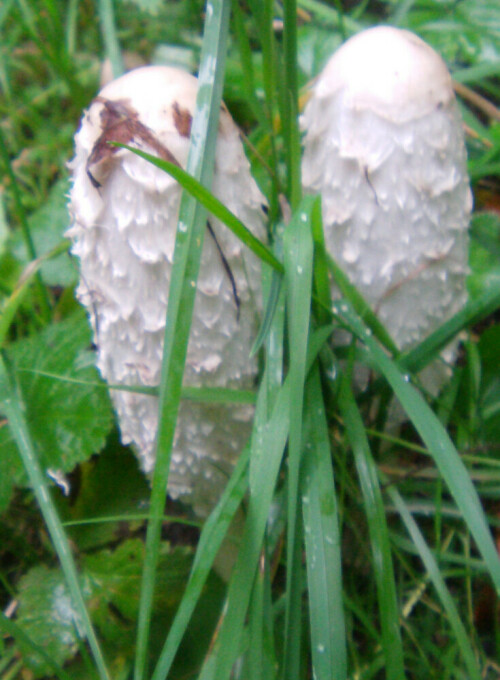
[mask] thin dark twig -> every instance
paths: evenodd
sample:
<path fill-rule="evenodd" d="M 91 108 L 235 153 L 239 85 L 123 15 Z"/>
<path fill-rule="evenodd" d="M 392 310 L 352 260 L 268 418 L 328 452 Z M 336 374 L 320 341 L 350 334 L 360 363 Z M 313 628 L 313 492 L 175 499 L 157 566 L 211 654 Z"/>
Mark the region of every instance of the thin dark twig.
<path fill-rule="evenodd" d="M 237 312 L 237 321 L 239 321 L 240 313 L 240 299 L 238 294 L 236 282 L 230 266 L 218 241 L 212 226 L 211 225 L 209 220 L 207 220 L 207 226 L 210 234 L 213 239 L 220 256 L 223 266 L 231 284 L 232 290 Z"/>

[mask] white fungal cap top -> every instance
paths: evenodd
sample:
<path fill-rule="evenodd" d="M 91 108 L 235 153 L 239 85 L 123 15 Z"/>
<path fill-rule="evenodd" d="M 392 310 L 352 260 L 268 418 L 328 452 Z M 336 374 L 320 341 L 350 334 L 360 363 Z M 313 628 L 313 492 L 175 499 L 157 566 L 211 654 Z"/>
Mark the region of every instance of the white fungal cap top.
<path fill-rule="evenodd" d="M 450 77 L 442 60 L 427 44 L 409 32 L 388 27 L 379 27 L 362 32 L 349 40 L 334 54 L 315 83 L 301 122 L 304 132 L 303 180 L 306 191 L 321 193 L 326 244 L 329 251 L 378 314 L 399 347 L 404 350 L 417 343 L 460 309 L 466 301 L 465 282 L 468 258 L 468 227 L 472 202 L 466 167 L 466 156 L 462 123 L 453 92 Z"/>
<path fill-rule="evenodd" d="M 181 70 L 164 67 L 143 67 L 125 75 L 105 87 L 85 113 L 75 138 L 76 154 L 70 166 L 74 174 L 69 204 L 73 222 L 67 234 L 73 241 L 72 252 L 81 259 L 81 280 L 76 294 L 87 308 L 94 331 L 99 370 L 108 382 L 129 385 L 155 385 L 159 384 L 165 319 L 181 190 L 173 178 L 127 150 L 112 148 L 106 143 L 111 140 L 132 145 L 186 167 L 190 130 L 197 92 L 197 79 Z M 260 268 L 256 259 L 225 226 L 210 216 L 209 221 L 215 236 L 206 233 L 184 378 L 184 385 L 247 388 L 252 387 L 257 371 L 256 360 L 249 357 L 260 308 Z M 169 483 L 170 494 L 192 504 L 197 512 L 205 515 L 217 501 L 250 430 L 252 407 L 183 402 L 180 408 Z M 217 144 L 213 191 L 260 239 L 265 237 L 262 206 L 265 200 L 251 176 L 237 129 L 226 109 L 222 106 Z M 127 392 L 112 391 L 112 398 L 118 414 L 123 443 L 132 443 L 144 470 L 149 473 L 153 468 L 158 405 L 156 398 Z"/>
<path fill-rule="evenodd" d="M 427 114 L 437 107 L 447 104 L 453 97 L 451 78 L 445 63 L 431 47 L 411 32 L 390 27 L 376 27 L 357 34 L 339 48 L 322 73 L 315 92 L 318 97 L 330 97 L 345 87 L 345 105 L 355 109 L 369 109 L 381 116 L 395 122 L 401 123 Z"/>

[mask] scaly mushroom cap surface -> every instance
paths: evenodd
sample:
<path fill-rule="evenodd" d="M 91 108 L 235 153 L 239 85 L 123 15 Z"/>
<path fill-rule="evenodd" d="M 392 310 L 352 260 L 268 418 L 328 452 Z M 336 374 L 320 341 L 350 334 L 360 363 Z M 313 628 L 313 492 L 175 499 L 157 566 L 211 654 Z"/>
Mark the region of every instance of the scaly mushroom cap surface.
<path fill-rule="evenodd" d="M 446 64 L 433 49 L 411 32 L 388 27 L 378 27 L 357 34 L 337 50 L 317 79 L 301 120 L 304 132 L 303 180 L 306 191 L 321 193 L 327 249 L 378 314 L 400 349 L 406 349 L 417 343 L 460 309 L 466 301 L 465 283 L 468 259 L 468 229 L 472 200 L 467 172 L 463 128 Z"/>
<path fill-rule="evenodd" d="M 112 148 L 106 143 L 111 140 L 128 144 L 186 167 L 191 123 L 197 92 L 197 79 L 181 70 L 165 67 L 144 67 L 128 73 L 107 85 L 92 102 L 75 137 L 76 156 L 70 165 L 74 177 L 69 205 L 73 223 L 66 235 L 73 240 L 72 252 L 80 258 L 81 276 L 77 296 L 86 307 L 94 330 L 98 369 L 109 383 L 152 386 L 159 384 L 165 319 L 181 190 L 170 176 L 127 150 Z M 209 217 L 215 237 L 206 233 L 183 384 L 197 386 L 248 388 L 253 385 L 257 371 L 256 360 L 249 357 L 260 308 L 260 268 L 256 259 L 224 225 Z M 252 407 L 181 402 L 169 481 L 169 494 L 193 505 L 197 513 L 206 514 L 218 499 L 234 463 L 249 434 Z M 237 129 L 225 107 L 221 109 L 212 191 L 260 238 L 265 238 L 262 205 L 266 202 L 252 178 Z M 124 443 L 132 443 L 146 474 L 153 470 L 158 403 L 155 397 L 119 391 L 111 391 Z M 219 246 L 233 275 L 239 302 L 239 313 L 231 278 L 224 265 Z"/>

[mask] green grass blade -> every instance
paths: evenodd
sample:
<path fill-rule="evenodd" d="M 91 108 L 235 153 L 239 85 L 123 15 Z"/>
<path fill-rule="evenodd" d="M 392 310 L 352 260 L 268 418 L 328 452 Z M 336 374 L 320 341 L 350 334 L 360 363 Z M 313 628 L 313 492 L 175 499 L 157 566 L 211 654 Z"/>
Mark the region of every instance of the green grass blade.
<path fill-rule="evenodd" d="M 399 620 L 399 610 L 397 601 L 395 579 L 384 506 L 376 469 L 363 423 L 350 386 L 350 376 L 345 374 L 342 379 L 338 400 L 339 408 L 353 453 L 360 482 L 370 535 L 372 555 L 372 561 L 377 587 L 379 609 L 382 632 L 383 650 L 385 658 L 386 676 L 388 680 L 401 680 L 405 677 L 403 652 Z"/>
<path fill-rule="evenodd" d="M 69 56 L 73 58 L 76 47 L 76 41 L 78 22 L 78 10 L 79 0 L 68 0 L 67 7 L 65 25 L 65 36 L 66 50 Z"/>
<path fill-rule="evenodd" d="M 112 74 L 114 79 L 120 76 L 124 73 L 124 67 L 116 29 L 115 16 L 113 0 L 98 0 L 98 10 L 101 27 L 101 33 L 105 49 L 105 54 L 111 65 Z"/>
<path fill-rule="evenodd" d="M 70 90 L 71 98 L 77 109 L 82 108 L 84 104 L 85 92 L 75 78 L 74 65 L 67 52 L 65 42 L 62 38 L 64 31 L 54 3 L 48 3 L 49 11 L 45 10 L 41 12 L 33 3 L 26 0 L 16 0 L 24 25 L 40 52 L 41 57 L 48 64 L 56 74 L 60 76 Z M 57 18 L 55 24 L 53 18 L 55 10 Z"/>
<path fill-rule="evenodd" d="M 273 620 L 271 590 L 271 586 L 268 560 L 264 559 L 263 552 L 259 565 L 249 609 L 249 628 L 250 643 L 248 654 L 248 680 L 274 680 L 276 663 L 274 651 L 274 645 L 272 625 Z"/>
<path fill-rule="evenodd" d="M 290 407 L 290 428 L 288 454 L 288 499 L 287 522 L 287 576 L 285 642 L 285 652 L 283 666 L 283 678 L 298 678 L 301 641 L 300 623 L 301 619 L 301 551 L 298 515 L 300 511 L 299 491 L 299 472 L 302 450 L 302 431 L 304 392 L 312 287 L 313 244 L 311 229 L 311 214 L 316 202 L 315 197 L 307 196 L 301 202 L 283 236 L 288 322 L 289 357 Z"/>
<path fill-rule="evenodd" d="M 266 370 L 263 377 L 263 384 L 266 388 L 264 393 L 267 399 L 266 417 L 271 418 L 271 407 L 274 403 L 275 397 L 281 386 L 283 381 L 285 310 L 285 289 L 281 285 L 274 313 L 271 320 L 271 328 L 265 339 L 266 361 Z M 270 289 L 267 295 L 268 302 L 266 306 L 269 305 L 269 299 L 274 295 L 273 284 L 277 275 L 274 271 L 270 274 L 270 270 L 266 269 L 263 273 L 263 290 Z M 277 234 L 274 244 L 274 250 L 276 254 L 282 255 L 282 245 L 281 236 Z"/>
<path fill-rule="evenodd" d="M 4 164 L 6 174 L 11 182 L 11 187 L 14 199 L 14 203 L 15 213 L 21 227 L 21 231 L 25 242 L 26 248 L 30 258 L 35 261 L 37 259 L 36 252 L 33 240 L 23 204 L 22 195 L 9 155 L 5 138 L 0 125 L 0 155 Z M 38 296 L 43 314 L 46 320 L 50 320 L 50 301 L 38 270 L 35 277 Z"/>
<path fill-rule="evenodd" d="M 276 95 L 279 91 L 279 78 L 281 78 L 281 72 L 278 68 L 277 47 L 273 24 L 274 14 L 274 0 L 263 0 L 258 2 L 252 3 L 251 10 L 255 17 L 257 26 L 257 34 L 261 42 L 263 65 L 263 84 L 265 96 L 264 107 L 266 129 L 269 140 L 272 172 L 272 191 L 270 199 L 270 211 L 271 223 L 278 219 L 279 208 L 278 197 L 282 191 L 279 180 L 279 166 L 278 153 L 274 129 L 274 122 L 278 111 Z"/>
<path fill-rule="evenodd" d="M 196 402 L 225 403 L 254 404 L 256 400 L 256 392 L 249 390 L 240 390 L 229 388 L 213 387 L 204 387 L 184 386 L 181 392 L 181 399 Z M 90 386 L 105 390 L 110 390 L 123 391 L 154 396 L 158 396 L 159 392 L 158 387 L 142 386 L 129 386 L 125 385 L 94 381 L 89 381 L 39 370 L 19 368 L 17 372 L 25 372 L 44 377 L 53 380 L 86 386 Z"/>
<path fill-rule="evenodd" d="M 248 477 L 247 472 L 249 456 L 248 447 L 242 453 L 219 503 L 206 522 L 200 537 L 195 559 L 184 595 L 176 614 L 151 680 L 166 680 L 181 641 L 200 596 L 214 560 L 230 525 L 232 519 L 246 492 L 248 484 Z"/>
<path fill-rule="evenodd" d="M 365 27 L 362 24 L 355 21 L 349 17 L 330 6 L 318 0 L 298 0 L 299 6 L 321 19 L 325 25 L 331 26 L 337 29 L 341 23 L 348 32 L 350 34 L 355 33 Z"/>
<path fill-rule="evenodd" d="M 263 318 L 257 335 L 250 352 L 251 357 L 256 354 L 264 343 L 270 331 L 272 323 L 280 298 L 282 278 L 277 272 L 277 271 L 273 269 L 270 287 L 270 292 L 265 309 Z"/>
<path fill-rule="evenodd" d="M 297 46 L 297 7 L 296 0 L 284 0 L 283 5 L 284 26 L 283 35 L 284 54 L 285 108 L 283 122 L 284 143 L 286 155 L 288 187 L 288 198 L 293 210 L 298 206 L 301 196 L 301 159 L 300 136 L 298 125 L 298 75 Z"/>
<path fill-rule="evenodd" d="M 353 284 L 352 285 L 347 276 L 332 258 L 326 253 L 328 264 L 337 285 L 341 293 L 351 304 L 354 309 L 368 326 L 383 345 L 394 355 L 399 355 L 399 350 L 385 328 L 371 308 Z"/>
<path fill-rule="evenodd" d="M 483 292 L 475 299 L 468 302 L 466 306 L 424 340 L 414 349 L 400 356 L 398 363 L 403 369 L 412 372 L 418 372 L 423 368 L 464 328 L 477 323 L 495 312 L 500 306 L 500 292 L 495 286 Z"/>
<path fill-rule="evenodd" d="M 253 64 L 252 48 L 245 24 L 245 18 L 242 10 L 238 2 L 233 2 L 233 19 L 235 32 L 240 55 L 240 60 L 243 72 L 243 79 L 242 86 L 244 90 L 246 98 L 251 108 L 253 114 L 261 126 L 266 127 L 266 118 L 260 102 L 256 94 L 256 89 Z"/>
<path fill-rule="evenodd" d="M 251 233 L 248 229 L 235 215 L 195 178 L 178 166 L 174 164 L 137 149 L 123 144 L 112 143 L 113 146 L 126 148 L 169 174 L 205 208 L 227 226 L 256 256 L 279 272 L 283 272 L 283 266 L 263 243 Z"/>
<path fill-rule="evenodd" d="M 11 383 L 9 374 L 3 358 L 0 356 L 0 391 L 1 397 L 0 408 L 6 417 L 12 435 L 15 440 L 27 474 L 39 505 L 61 565 L 72 600 L 78 622 L 83 629 L 91 649 L 101 680 L 110 680 L 104 659 L 85 604 L 79 582 L 78 574 L 69 543 L 52 500 L 46 479 L 36 453 L 23 412 L 23 406 Z"/>
<path fill-rule="evenodd" d="M 436 464 L 466 522 L 486 565 L 496 589 L 500 594 L 500 561 L 477 493 L 465 466 L 445 429 L 415 387 L 410 384 L 393 361 L 389 359 L 383 349 L 376 343 L 371 334 L 346 301 L 334 305 L 334 311 L 345 324 L 349 326 L 356 336 L 364 342 L 375 364 L 391 386 L 395 394 L 433 457 Z"/>
<path fill-rule="evenodd" d="M 25 299 L 31 284 L 35 279 L 43 287 L 39 275 L 39 271 L 44 262 L 53 258 L 68 250 L 69 246 L 69 242 L 64 241 L 53 249 L 28 264 L 24 270 L 11 294 L 2 306 L 0 317 L 0 347 L 3 347 L 9 329 L 18 309 Z"/>
<path fill-rule="evenodd" d="M 228 604 L 217 639 L 200 676 L 200 680 L 226 680 L 238 655 L 250 596 L 253 586 L 274 489 L 284 449 L 288 435 L 290 407 L 290 382 L 288 378 L 282 386 L 278 387 L 281 374 L 281 345 L 278 341 L 282 336 L 283 309 L 280 303 L 273 324 L 273 329 L 268 339 L 269 359 L 260 388 L 252 439 L 250 467 L 250 503 L 242 543 L 229 588 L 227 600 Z M 307 369 L 312 365 L 317 356 L 308 352 Z"/>
<path fill-rule="evenodd" d="M 200 676 L 200 680 L 216 679 L 225 680 L 229 678 L 232 667 L 238 655 L 243 632 L 243 628 L 263 542 L 267 520 L 275 486 L 288 434 L 290 401 L 290 384 L 288 380 L 281 388 L 277 396 L 271 419 L 265 424 L 260 420 L 259 407 L 255 421 L 255 434 L 252 439 L 250 484 L 251 494 L 242 542 L 228 590 L 226 609 L 217 639 Z"/>
<path fill-rule="evenodd" d="M 179 222 L 187 226 L 185 231 L 178 229 L 174 253 L 174 261 L 169 294 L 160 389 L 156 463 L 153 478 L 151 500 L 151 514 L 153 518 L 148 524 L 146 540 L 146 557 L 143 572 L 139 612 L 134 680 L 143 680 L 146 672 L 150 623 L 161 534 L 162 516 L 166 498 L 169 467 L 179 405 L 196 289 L 197 280 L 205 231 L 206 211 L 189 194 L 183 194 L 179 214 Z M 206 186 L 211 186 L 224 75 L 230 7 L 229 0 L 216 0 L 208 6 L 212 9 L 207 13 L 199 74 L 199 87 L 191 134 L 191 142 L 187 165 L 188 172 Z"/>
<path fill-rule="evenodd" d="M 329 277 L 329 264 L 325 244 L 322 220 L 321 199 L 319 195 L 312 214 L 312 232 L 314 244 L 314 290 L 315 296 L 321 304 L 315 304 L 315 316 L 319 324 L 323 325 L 331 322 L 331 287 Z"/>
<path fill-rule="evenodd" d="M 313 676 L 318 680 L 344 680 L 347 676 L 347 659 L 346 636 L 342 595 L 341 550 L 338 513 L 326 415 L 324 410 L 319 371 L 315 366 L 308 381 L 305 417 L 305 422 L 308 429 L 301 480 L 302 505 L 305 539 L 309 601 Z"/>
<path fill-rule="evenodd" d="M 447 587 L 438 565 L 421 532 L 402 497 L 394 486 L 388 485 L 386 491 L 400 515 L 429 575 L 444 608 L 460 649 L 467 668 L 469 680 L 480 680 L 482 676 L 466 630 L 462 622 L 454 601 Z M 387 484 L 386 476 L 381 475 L 382 483 Z"/>

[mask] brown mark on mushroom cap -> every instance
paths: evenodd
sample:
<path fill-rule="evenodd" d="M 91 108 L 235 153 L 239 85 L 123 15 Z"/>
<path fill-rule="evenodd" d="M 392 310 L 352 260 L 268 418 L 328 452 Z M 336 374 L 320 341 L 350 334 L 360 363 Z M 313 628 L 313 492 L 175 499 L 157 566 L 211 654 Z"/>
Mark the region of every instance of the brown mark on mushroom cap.
<path fill-rule="evenodd" d="M 185 108 L 181 108 L 177 101 L 172 104 L 173 120 L 174 124 L 177 130 L 182 137 L 189 138 L 191 131 L 192 117 L 189 111 Z"/>
<path fill-rule="evenodd" d="M 95 188 L 99 188 L 101 184 L 90 171 L 90 167 L 102 164 L 100 171 L 101 179 L 105 177 L 109 171 L 108 162 L 117 152 L 120 148 L 110 145 L 110 141 L 129 145 L 133 142 L 141 142 L 152 149 L 159 157 L 180 167 L 179 163 L 175 157 L 158 139 L 152 131 L 139 120 L 138 112 L 124 100 L 116 100 L 112 101 L 99 96 L 93 101 L 104 105 L 100 114 L 102 132 L 96 141 L 87 161 L 87 175 Z"/>

